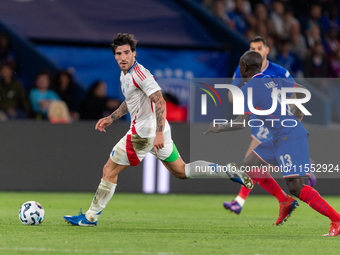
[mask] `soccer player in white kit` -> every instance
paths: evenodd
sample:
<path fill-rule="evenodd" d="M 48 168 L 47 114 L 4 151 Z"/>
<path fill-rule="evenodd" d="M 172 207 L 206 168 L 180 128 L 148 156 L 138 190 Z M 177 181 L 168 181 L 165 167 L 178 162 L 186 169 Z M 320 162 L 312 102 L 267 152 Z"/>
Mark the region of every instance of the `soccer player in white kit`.
<path fill-rule="evenodd" d="M 98 217 L 114 194 L 117 183 L 118 174 L 122 171 L 130 166 L 136 166 L 141 162 L 148 152 L 154 154 L 174 176 L 181 179 L 203 177 L 213 178 L 218 177 L 227 178 L 231 180 L 242 184 L 249 188 L 253 188 L 253 184 L 249 176 L 228 164 L 229 167 L 223 167 L 223 171 L 218 171 L 217 168 L 222 169 L 221 167 L 213 163 L 204 161 L 197 161 L 187 164 L 185 164 L 180 156 L 176 147 L 172 140 L 170 128 L 166 118 L 166 105 L 161 92 L 161 88 L 155 80 L 152 74 L 135 60 L 136 56 L 136 46 L 137 42 L 132 34 L 117 34 L 113 41 L 112 48 L 116 60 L 122 71 L 120 79 L 122 92 L 125 97 L 125 101 L 121 104 L 119 108 L 108 117 L 100 119 L 94 128 L 102 132 L 106 132 L 105 128 L 113 122 L 128 113 L 131 115 L 131 123 L 130 128 L 126 134 L 114 147 L 106 164 L 103 169 L 103 175 L 90 207 L 86 213 L 73 216 L 64 216 L 65 220 L 73 225 L 82 226 L 96 226 Z M 204 170 L 210 167 L 211 171 Z"/>

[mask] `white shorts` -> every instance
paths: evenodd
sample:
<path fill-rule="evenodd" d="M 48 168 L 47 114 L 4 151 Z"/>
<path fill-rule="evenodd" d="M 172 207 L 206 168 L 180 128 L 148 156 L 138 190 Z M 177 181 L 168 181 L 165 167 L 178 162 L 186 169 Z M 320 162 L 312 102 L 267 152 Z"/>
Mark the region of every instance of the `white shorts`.
<path fill-rule="evenodd" d="M 133 134 L 130 129 L 126 134 L 114 147 L 110 155 L 111 160 L 116 163 L 120 165 L 128 165 L 135 166 L 139 164 L 144 158 L 148 152 L 149 152 L 155 155 L 153 146 L 153 142 L 156 137 L 142 138 L 137 134 Z M 179 155 L 176 147 L 172 140 L 171 135 L 171 130 L 164 132 L 164 147 L 157 151 L 158 155 L 157 158 L 164 161 L 172 162 L 178 159 Z"/>

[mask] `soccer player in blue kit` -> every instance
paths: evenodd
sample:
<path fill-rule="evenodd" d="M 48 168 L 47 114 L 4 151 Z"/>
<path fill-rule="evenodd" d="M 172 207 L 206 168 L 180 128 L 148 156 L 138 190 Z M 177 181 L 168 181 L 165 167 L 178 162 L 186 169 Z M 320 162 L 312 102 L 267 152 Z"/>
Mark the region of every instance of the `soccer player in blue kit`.
<path fill-rule="evenodd" d="M 250 42 L 250 50 L 256 51 L 261 54 L 262 60 L 261 73 L 265 75 L 274 75 L 283 78 L 290 78 L 293 82 L 293 79 L 288 70 L 287 70 L 281 66 L 271 62 L 266 58 L 270 50 L 266 43 L 266 40 L 260 36 L 255 36 Z M 272 139 L 272 135 L 267 127 L 261 126 L 258 122 L 252 121 L 253 125 L 250 127 L 251 131 L 251 137 L 252 139 L 248 149 L 245 155 L 247 157 L 257 146 L 263 142 L 268 139 Z M 223 205 L 225 208 L 237 214 L 240 214 L 246 200 L 251 190 L 245 187 L 241 187 L 239 193 L 235 199 L 230 202 L 224 202 Z M 264 179 L 260 179 L 258 183 L 264 188 L 271 193 L 277 198 L 280 203 L 286 203 L 285 197 L 286 195 L 282 190 L 276 191 L 279 187 L 273 188 L 273 187 L 278 185 L 276 181 L 268 174 L 268 178 Z M 244 83 L 241 78 L 240 70 L 240 66 L 238 66 L 234 74 L 232 84 L 240 88 L 244 85 Z M 315 183 L 315 175 L 311 174 L 309 178 L 309 182 L 313 187 Z M 230 102 L 233 101 L 231 92 L 229 90 L 228 97 Z M 281 223 L 282 218 L 280 215 L 277 224 Z M 250 119 L 256 119 L 256 116 L 252 115 L 251 114 Z M 289 198 L 289 203 L 293 202 L 293 199 Z M 285 209 L 281 205 L 280 212 Z"/>
<path fill-rule="evenodd" d="M 277 101 L 277 106 L 273 113 L 265 115 L 259 115 L 259 112 L 255 113 L 257 119 L 260 119 L 273 135 L 273 140 L 267 140 L 259 145 L 243 160 L 241 168 L 249 170 L 257 166 L 257 170 L 248 173 L 255 181 L 260 178 L 266 178 L 266 172 L 260 169 L 265 165 L 279 166 L 283 176 L 286 180 L 290 193 L 306 203 L 315 210 L 331 220 L 331 225 L 329 233 L 323 236 L 337 236 L 340 232 L 340 214 L 327 203 L 314 188 L 308 185 L 305 185 L 302 177 L 309 176 L 309 159 L 308 132 L 293 114 L 289 106 L 287 106 L 288 115 L 281 115 L 281 92 L 283 87 L 295 87 L 305 88 L 301 85 L 298 85 L 290 80 L 273 76 L 267 76 L 261 73 L 262 57 L 258 52 L 252 51 L 247 51 L 241 58 L 239 63 L 241 76 L 244 82 L 248 82 L 241 89 L 245 98 L 244 103 L 244 114 L 237 117 L 233 124 L 229 123 L 221 125 L 210 124 L 209 129 L 204 133 L 206 134 L 211 132 L 218 133 L 222 131 L 231 131 L 241 129 L 245 127 L 243 123 L 247 123 L 252 113 L 248 105 L 248 97 L 252 98 L 253 109 L 261 110 L 271 109 L 274 102 Z M 298 205 L 296 200 L 287 208 L 289 214 Z M 290 123 L 295 123 L 295 125 L 283 125 L 281 121 L 283 118 Z M 295 107 L 293 110 L 301 113 L 297 116 L 303 115 L 299 108 Z M 252 88 L 253 95 L 248 95 L 248 88 Z M 297 98 L 303 98 L 300 93 L 296 93 Z M 274 91 L 275 87 L 278 92 L 276 98 Z M 282 222 L 288 219 L 288 215 Z"/>

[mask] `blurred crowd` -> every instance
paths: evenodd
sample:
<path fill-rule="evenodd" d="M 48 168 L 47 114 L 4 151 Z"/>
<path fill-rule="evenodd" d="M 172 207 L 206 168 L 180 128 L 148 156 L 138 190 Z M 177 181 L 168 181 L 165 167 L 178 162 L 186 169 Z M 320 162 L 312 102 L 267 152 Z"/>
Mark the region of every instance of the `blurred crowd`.
<path fill-rule="evenodd" d="M 41 70 L 32 84 L 25 84 L 25 79 L 21 79 L 16 74 L 16 68 L 18 61 L 14 50 L 11 46 L 9 36 L 3 33 L 0 36 L 0 121 L 14 120 L 19 119 L 27 119 L 48 120 L 52 123 L 68 123 L 80 120 L 96 120 L 108 116 L 119 107 L 122 102 L 118 99 L 108 97 L 107 90 L 107 85 L 105 81 L 101 80 L 94 81 L 89 88 L 84 94 L 74 80 L 72 72 L 68 70 L 62 70 L 54 74 L 47 70 Z M 172 94 L 166 94 L 165 97 L 168 108 L 168 116 L 170 122 L 186 122 L 187 117 L 186 113 L 186 109 L 180 106 L 177 99 Z M 124 115 L 121 120 L 128 119 Z"/>
<path fill-rule="evenodd" d="M 339 14 L 340 2 L 336 0 L 259 0 L 199 0 L 202 4 L 207 9 L 219 19 L 224 22 L 227 27 L 241 34 L 249 41 L 257 35 L 259 35 L 265 38 L 270 49 L 268 59 L 286 68 L 291 73 L 294 78 L 340 78 L 340 18 Z M 335 116 L 334 120 L 340 122 L 340 106 L 338 98 L 340 97 L 340 83 L 334 79 L 307 79 L 315 88 L 323 92 L 331 98 L 333 103 Z"/>
<path fill-rule="evenodd" d="M 14 120 L 19 119 L 28 119 L 47 120 L 53 123 L 68 123 L 80 120 L 96 120 L 108 116 L 119 107 L 122 102 L 118 99 L 108 97 L 107 90 L 107 85 L 105 81 L 101 80 L 94 81 L 89 88 L 84 94 L 77 84 L 74 80 L 72 72 L 68 70 L 62 70 L 54 74 L 47 70 L 41 70 L 32 84 L 25 84 L 26 79 L 16 76 L 16 68 L 18 61 L 15 51 L 12 47 L 8 35 L 1 33 L 0 36 L 0 121 Z M 180 106 L 177 99 L 169 93 L 165 95 L 167 105 L 169 109 L 167 118 L 172 122 L 185 122 L 187 118 L 186 113 L 186 109 Z M 121 120 L 128 119 L 124 115 Z"/>
<path fill-rule="evenodd" d="M 335 0 L 252 0 L 196 0 L 201 2 L 204 7 L 224 23 L 229 28 L 243 35 L 248 41 L 258 35 L 265 38 L 270 49 L 268 59 L 286 68 L 294 78 L 340 78 L 340 2 Z M 107 94 L 107 84 L 101 80 L 95 81 L 90 87 L 85 95 L 81 95 L 71 71 L 65 70 L 53 74 L 46 70 L 41 70 L 32 84 L 25 84 L 24 80 L 16 76 L 17 57 L 7 34 L 0 34 L 0 120 L 23 119 L 27 118 L 40 119 L 47 119 L 54 123 L 67 123 L 79 120 L 94 120 L 107 116 L 120 106 L 121 100 L 114 98 L 109 98 Z M 340 83 L 335 79 L 309 79 L 310 83 L 317 89 L 329 96 L 333 104 L 334 120 L 340 122 Z M 165 95 L 168 107 L 168 118 L 178 122 L 185 122 L 187 118 L 187 110 L 178 105 L 178 100 L 171 95 Z"/>
<path fill-rule="evenodd" d="M 293 77 L 307 77 L 311 78 L 316 77 L 340 77 L 339 67 L 340 59 L 340 45 L 339 41 L 340 33 L 339 1 L 331 0 L 316 1 L 310 0 L 289 1 L 285 0 L 267 0 L 259 1 L 237 0 L 202 0 L 203 5 L 225 23 L 231 29 L 243 35 L 249 40 L 258 35 L 265 37 L 270 48 L 269 59 L 281 65 L 291 72 Z"/>
<path fill-rule="evenodd" d="M 105 117 L 118 108 L 121 103 L 120 99 L 110 98 L 107 95 L 107 85 L 105 81 L 99 80 L 94 82 L 88 90 L 85 95 L 81 96 L 81 91 L 75 82 L 72 73 L 66 70 L 62 70 L 54 74 L 47 70 L 41 70 L 32 84 L 25 84 L 16 74 L 16 66 L 18 62 L 14 49 L 12 49 L 8 35 L 2 33 L 0 36 L 0 120 L 4 121 L 18 119 L 46 119 L 53 123 L 68 123 L 79 120 L 97 120 L 100 118 Z"/>

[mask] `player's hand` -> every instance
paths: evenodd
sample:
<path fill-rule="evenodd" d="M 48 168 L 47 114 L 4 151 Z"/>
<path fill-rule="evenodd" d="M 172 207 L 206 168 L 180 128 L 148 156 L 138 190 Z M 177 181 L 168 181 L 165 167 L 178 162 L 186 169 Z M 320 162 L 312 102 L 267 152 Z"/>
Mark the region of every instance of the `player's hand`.
<path fill-rule="evenodd" d="M 220 131 L 219 126 L 221 125 L 217 124 L 214 125 L 213 121 L 209 126 L 209 128 L 205 133 L 204 131 L 204 135 L 205 135 L 211 132 L 214 133 L 219 133 Z"/>
<path fill-rule="evenodd" d="M 154 151 L 156 156 L 158 156 L 157 150 L 159 150 L 163 148 L 164 148 L 164 139 L 163 132 L 157 132 L 153 144 Z"/>
<path fill-rule="evenodd" d="M 110 117 L 103 118 L 98 121 L 95 127 L 95 130 L 99 130 L 101 132 L 106 132 L 105 128 L 110 125 L 113 121 L 113 119 L 109 116 Z"/>

